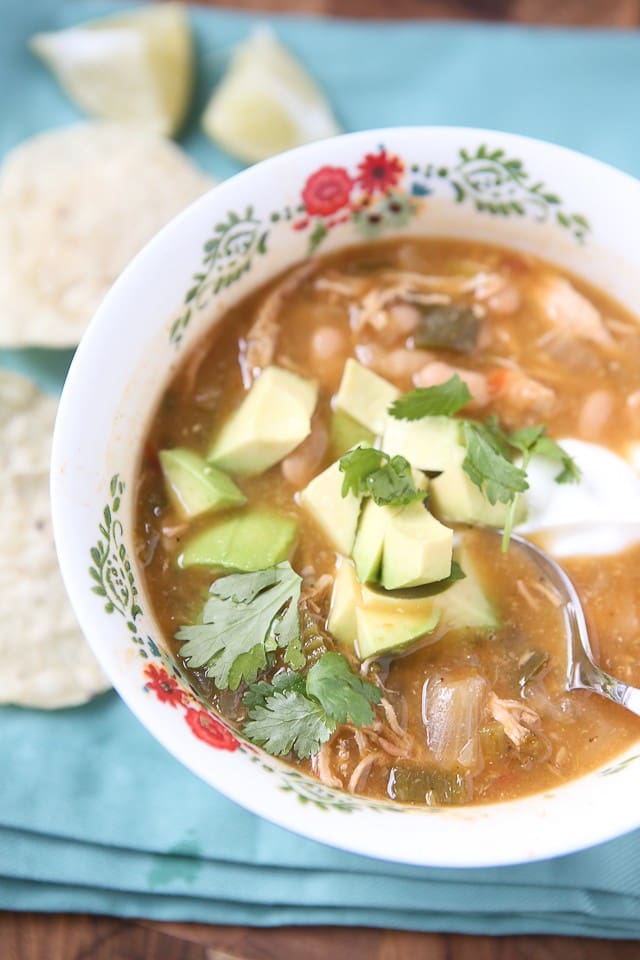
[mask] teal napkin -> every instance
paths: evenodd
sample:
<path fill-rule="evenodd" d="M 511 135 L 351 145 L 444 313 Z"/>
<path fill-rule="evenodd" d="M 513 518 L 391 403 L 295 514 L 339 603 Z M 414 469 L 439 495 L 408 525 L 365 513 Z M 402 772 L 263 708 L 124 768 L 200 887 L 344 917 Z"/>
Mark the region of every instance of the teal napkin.
<path fill-rule="evenodd" d="M 569 857 L 526 866 L 468 871 L 404 867 L 346 854 L 290 834 L 247 813 L 196 779 L 157 744 L 112 692 L 85 707 L 50 714 L 4 707 L 0 713 L 0 909 L 72 911 L 163 919 L 272 926 L 288 924 L 342 924 L 475 933 L 547 933 L 640 939 L 640 832 Z M 633 123 L 640 81 L 640 36 L 634 34 L 535 30 L 494 26 L 358 23 L 289 17 L 271 20 L 282 39 L 305 60 L 329 96 L 345 129 L 416 123 L 482 125 L 557 140 L 640 175 L 640 127 Z M 35 30 L 52 28 L 114 9 L 105 3 L 59 4 L 58 0 L 0 1 L 0 153 L 40 129 L 77 120 L 77 114 L 24 49 L 24 38 Z M 225 177 L 238 168 L 199 133 L 195 119 L 233 44 L 245 36 L 254 18 L 234 12 L 192 10 L 199 51 L 199 101 L 183 141 L 190 153 L 214 176 Z M 0 351 L 0 364 L 29 374 L 47 390 L 60 390 L 71 351 Z"/>

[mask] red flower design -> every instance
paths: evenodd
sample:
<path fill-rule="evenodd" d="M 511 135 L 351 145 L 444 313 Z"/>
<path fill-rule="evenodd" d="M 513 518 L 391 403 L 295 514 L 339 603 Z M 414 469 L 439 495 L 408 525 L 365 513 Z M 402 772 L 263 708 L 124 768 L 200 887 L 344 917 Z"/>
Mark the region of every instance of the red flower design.
<path fill-rule="evenodd" d="M 343 208 L 348 204 L 353 182 L 345 168 L 325 166 L 317 171 L 308 178 L 302 192 L 302 196 L 308 215 L 328 216 Z"/>
<path fill-rule="evenodd" d="M 356 182 L 368 193 L 385 192 L 397 185 L 404 170 L 404 166 L 400 158 L 394 155 L 389 156 L 384 148 L 378 154 L 367 154 L 364 159 L 358 166 L 359 175 Z"/>
<path fill-rule="evenodd" d="M 186 720 L 193 733 L 204 742 L 215 748 L 231 751 L 235 751 L 240 744 L 231 733 L 216 717 L 204 710 L 188 709 L 186 713 Z"/>
<path fill-rule="evenodd" d="M 148 665 L 145 669 L 144 673 L 148 680 L 147 688 L 155 693 L 158 699 L 162 702 L 168 702 L 173 707 L 180 705 L 185 705 L 187 698 L 176 680 L 170 676 L 164 668 L 158 668 L 153 665 Z"/>

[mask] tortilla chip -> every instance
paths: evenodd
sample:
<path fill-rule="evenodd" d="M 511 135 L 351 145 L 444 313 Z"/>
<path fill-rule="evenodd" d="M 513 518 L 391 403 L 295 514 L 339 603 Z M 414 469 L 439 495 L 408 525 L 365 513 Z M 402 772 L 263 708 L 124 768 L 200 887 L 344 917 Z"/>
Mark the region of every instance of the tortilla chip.
<path fill-rule="evenodd" d="M 0 169 L 0 346 L 75 346 L 110 286 L 135 254 L 169 220 L 212 186 L 213 182 L 198 170 L 180 148 L 163 137 L 114 124 L 93 122 L 50 131 L 25 141 L 9 154 Z"/>
<path fill-rule="evenodd" d="M 52 434 L 57 405 L 55 398 L 41 394 L 27 379 L 0 369 L 0 515 L 3 521 L 0 554 L 0 702 L 40 708 L 56 708 L 81 704 L 110 686 L 82 635 L 70 606 L 58 567 L 51 526 L 49 502 L 49 460 Z"/>

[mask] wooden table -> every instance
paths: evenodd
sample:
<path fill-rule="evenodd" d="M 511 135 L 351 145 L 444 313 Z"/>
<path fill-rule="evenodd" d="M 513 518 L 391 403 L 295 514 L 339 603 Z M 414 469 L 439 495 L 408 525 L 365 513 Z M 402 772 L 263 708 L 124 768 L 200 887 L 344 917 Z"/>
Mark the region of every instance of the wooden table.
<path fill-rule="evenodd" d="M 190 924 L 173 924 L 97 917 L 0 913 L 0 960 L 168 960 L 366 960 L 557 960 L 639 960 L 640 943 L 557 937 L 514 936 L 501 938 L 344 928 L 283 928 L 272 930 Z M 640 24 L 640 0 L 392 0 L 234 0 L 227 0 L 227 5 L 250 10 L 323 14 L 356 17 L 432 18 L 502 20 L 523 23 L 639 28 Z"/>

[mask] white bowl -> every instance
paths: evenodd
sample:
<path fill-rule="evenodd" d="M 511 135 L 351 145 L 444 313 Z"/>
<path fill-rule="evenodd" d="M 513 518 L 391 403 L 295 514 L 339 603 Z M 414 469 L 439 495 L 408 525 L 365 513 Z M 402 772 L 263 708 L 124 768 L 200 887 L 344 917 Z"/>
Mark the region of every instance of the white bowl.
<path fill-rule="evenodd" d="M 55 533 L 63 575 L 80 624 L 104 670 L 134 714 L 171 753 L 213 787 L 260 816 L 313 839 L 380 859 L 422 865 L 472 867 L 531 861 L 566 853 L 615 837 L 640 825 L 640 747 L 629 750 L 609 766 L 542 794 L 495 805 L 420 809 L 374 802 L 327 788 L 237 738 L 199 701 L 166 650 L 138 569 L 133 537 L 136 480 L 143 438 L 163 389 L 189 348 L 236 302 L 266 280 L 316 250 L 320 255 L 377 235 L 461 236 L 509 245 L 547 258 L 600 286 L 630 308 L 640 301 L 640 183 L 616 170 L 558 146 L 498 132 L 448 128 L 401 128 L 358 133 L 307 146 L 257 165 L 212 190 L 168 225 L 130 264 L 102 304 L 78 350 L 63 393 L 54 440 L 52 490 Z M 347 206 L 349 188 L 366 156 L 383 150 L 395 163 L 395 201 L 378 220 L 361 219 Z"/>

